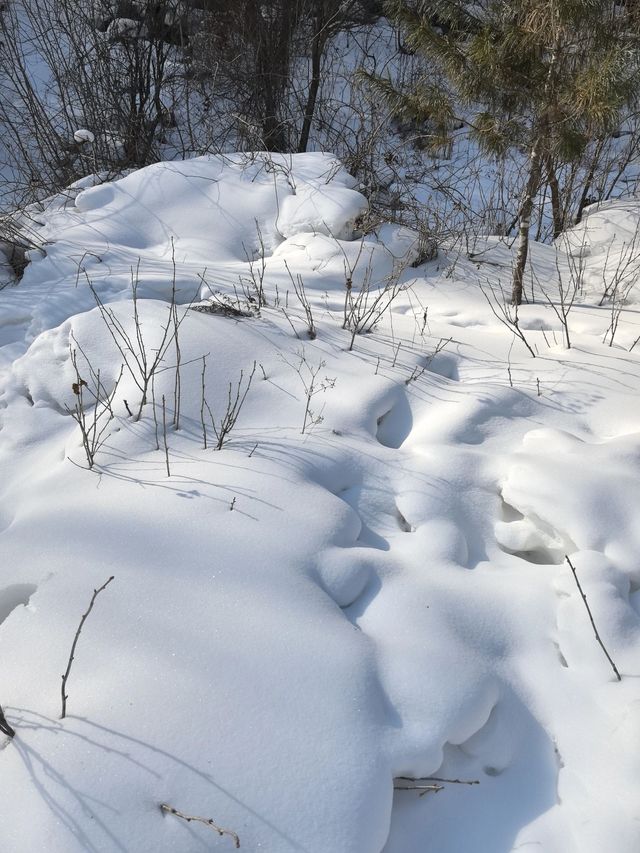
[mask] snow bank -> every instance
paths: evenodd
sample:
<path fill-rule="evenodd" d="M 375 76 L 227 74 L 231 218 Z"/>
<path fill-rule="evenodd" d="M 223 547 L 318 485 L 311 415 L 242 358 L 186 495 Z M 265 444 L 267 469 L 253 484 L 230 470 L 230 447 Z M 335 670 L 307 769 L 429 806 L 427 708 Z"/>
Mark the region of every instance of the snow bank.
<path fill-rule="evenodd" d="M 334 158 L 318 154 L 278 157 L 261 154 L 158 164 L 109 184 L 79 186 L 77 197 L 41 212 L 47 256 L 31 263 L 20 286 L 0 290 L 0 639 L 4 658 L 0 702 L 17 735 L 0 743 L 1 772 L 10 782 L 0 800 L 0 848 L 6 852 L 232 849 L 233 839 L 159 810 L 162 802 L 235 831 L 243 849 L 281 852 L 404 853 L 429 847 L 442 853 L 495 853 L 530 846 L 565 853 L 633 853 L 640 842 L 635 814 L 640 776 L 637 717 L 640 639 L 638 541 L 640 430 L 638 351 L 621 347 L 639 333 L 635 313 L 624 308 L 615 342 L 604 341 L 612 310 L 585 286 L 569 318 L 573 347 L 567 350 L 558 317 L 540 289 L 519 316 L 536 358 L 496 318 L 480 288 L 508 286 L 510 247 L 490 239 L 481 260 L 439 259 L 413 271 L 417 235 L 389 224 L 361 240 L 348 239 L 363 200 Z M 395 294 L 379 321 L 352 341 L 344 308 L 350 298 L 375 299 L 392 281 Z M 102 399 L 116 391 L 98 415 L 101 432 L 91 472 L 75 413 L 81 389 L 90 425 L 99 370 Z M 531 261 L 552 303 L 570 255 L 533 244 Z M 94 589 L 114 574 L 83 628 L 68 687 L 68 716 L 60 721 L 60 680 L 77 625 Z M 618 684 L 596 640 L 565 555 L 572 556 L 602 637 L 624 677 Z M 445 785 L 439 794 L 394 790 L 394 778 L 429 776 L 478 783 Z M 229 440 L 216 452 L 215 428 L 253 377 Z M 621 252 L 617 224 L 591 232 L 588 216 L 584 234 Z M 142 407 L 141 374 L 159 351 L 161 358 Z M 592 273 L 606 276 L 606 253 L 593 253 Z"/>

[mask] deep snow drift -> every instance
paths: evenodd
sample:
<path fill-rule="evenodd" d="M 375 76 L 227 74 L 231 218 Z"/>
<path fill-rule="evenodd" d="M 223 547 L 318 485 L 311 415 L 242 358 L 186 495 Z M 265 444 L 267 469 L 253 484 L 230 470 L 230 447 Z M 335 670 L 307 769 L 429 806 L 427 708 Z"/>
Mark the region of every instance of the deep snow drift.
<path fill-rule="evenodd" d="M 232 850 L 234 837 L 160 811 L 162 802 L 235 831 L 245 851 L 328 853 L 505 853 L 514 849 L 564 853 L 630 853 L 640 846 L 640 382 L 635 270 L 627 259 L 640 219 L 640 204 L 628 200 L 591 210 L 584 223 L 556 247 L 536 245 L 519 326 L 536 356 L 500 320 L 499 286 L 508 286 L 512 252 L 497 239 L 479 241 L 471 261 L 453 247 L 416 269 L 417 235 L 392 226 L 353 240 L 354 223 L 366 204 L 338 163 L 323 154 L 239 156 L 157 164 L 109 185 L 86 181 L 51 203 L 41 217 L 42 256 L 33 258 L 21 283 L 0 291 L 0 701 L 17 737 L 0 741 L 0 849 L 5 852 Z M 60 720 L 60 684 L 76 629 L 94 588 L 116 577 L 98 598 L 81 634 L 68 685 L 67 717 Z M 401 776 L 468 780 L 428 795 L 393 790 Z M 565 554 L 572 558 L 603 641 L 623 676 L 618 683 L 595 637 Z M 99 432 L 92 471 L 80 436 L 80 390 L 90 437 L 96 392 Z M 241 399 L 252 376 L 238 419 L 220 451 L 213 448 L 230 400 Z M 160 355 L 139 420 L 143 375 Z M 571 295 L 568 349 L 558 315 Z M 366 335 L 343 328 L 345 303 L 351 327 L 360 316 Z"/>

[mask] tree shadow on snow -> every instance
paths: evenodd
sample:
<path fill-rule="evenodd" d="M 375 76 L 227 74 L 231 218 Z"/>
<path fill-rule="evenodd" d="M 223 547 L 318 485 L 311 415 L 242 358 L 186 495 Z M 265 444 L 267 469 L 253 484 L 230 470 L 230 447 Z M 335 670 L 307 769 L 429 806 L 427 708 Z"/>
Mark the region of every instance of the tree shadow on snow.
<path fill-rule="evenodd" d="M 136 771 L 140 790 L 148 789 L 150 793 L 166 786 L 168 793 L 176 788 L 173 776 L 188 774 L 184 779 L 192 791 L 204 787 L 205 794 L 213 787 L 218 795 L 228 800 L 234 812 L 246 812 L 280 838 L 283 851 L 311 852 L 275 825 L 266 815 L 258 813 L 249 803 L 218 783 L 210 772 L 200 769 L 160 746 L 75 715 L 67 715 L 64 722 L 27 709 L 6 706 L 14 722 L 17 734 L 12 742 L 39 795 L 59 824 L 65 827 L 87 853 L 100 853 L 106 849 L 126 853 L 131 850 L 127 838 L 119 838 L 118 829 L 123 802 L 121 796 L 114 796 L 112 803 L 97 799 L 77 783 L 73 784 L 53 762 L 60 746 L 51 743 L 51 738 L 83 742 L 85 751 L 95 759 L 94 767 L 103 764 L 103 772 L 110 767 L 116 781 L 122 773 Z M 181 827 L 200 845 L 203 840 L 193 828 L 181 821 Z M 207 832 L 203 849 L 212 850 L 212 837 Z M 36 738 L 41 749 L 37 750 L 28 741 Z M 54 759 L 45 758 L 45 745 Z M 148 807 L 148 799 L 143 796 L 141 805 Z M 158 820 L 163 819 L 157 799 Z M 114 770 L 113 760 L 122 764 Z M 92 779 L 85 772 L 83 780 Z M 37 738 L 30 737 L 29 732 L 33 732 Z"/>

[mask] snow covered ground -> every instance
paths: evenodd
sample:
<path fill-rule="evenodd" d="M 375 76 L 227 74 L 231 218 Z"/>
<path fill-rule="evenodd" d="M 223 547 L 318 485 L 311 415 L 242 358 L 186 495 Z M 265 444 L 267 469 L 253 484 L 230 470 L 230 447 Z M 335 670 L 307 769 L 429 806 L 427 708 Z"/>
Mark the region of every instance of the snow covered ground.
<path fill-rule="evenodd" d="M 509 288 L 511 249 L 497 238 L 482 239 L 470 259 L 453 248 L 415 269 L 416 236 L 392 225 L 362 239 L 350 239 L 365 202 L 339 164 L 324 154 L 234 156 L 157 164 L 109 185 L 86 181 L 48 205 L 39 228 L 45 251 L 33 259 L 20 283 L 0 290 L 0 703 L 17 736 L 0 741 L 0 849 L 5 853 L 100 851 L 193 851 L 234 849 L 234 837 L 160 810 L 163 803 L 234 831 L 243 850 L 276 853 L 503 853 L 538 849 L 548 853 L 631 853 L 640 847 L 640 355 L 635 249 L 640 204 L 622 200 L 590 210 L 583 224 L 556 247 L 536 245 L 518 324 L 535 358 L 501 315 L 500 287 Z M 113 574 L 84 625 L 67 686 L 67 716 L 61 720 L 60 682 L 78 623 L 93 593 Z M 478 783 L 445 783 L 440 792 L 399 791 L 399 777 L 437 777 Z M 595 636 L 565 554 L 576 569 L 602 640 L 623 677 L 618 682 Z M 214 427 L 249 386 L 237 422 L 218 451 Z M 83 397 L 89 443 L 96 410 L 100 437 L 89 471 L 76 383 Z M 386 307 L 374 331 L 353 336 L 342 324 L 351 298 L 350 325 Z"/>

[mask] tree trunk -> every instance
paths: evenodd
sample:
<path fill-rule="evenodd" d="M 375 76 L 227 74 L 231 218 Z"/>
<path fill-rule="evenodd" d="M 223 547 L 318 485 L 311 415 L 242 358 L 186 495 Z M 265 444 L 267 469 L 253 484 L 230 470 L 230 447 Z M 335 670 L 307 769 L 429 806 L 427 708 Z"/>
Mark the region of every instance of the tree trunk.
<path fill-rule="evenodd" d="M 312 42 L 311 55 L 311 78 L 308 96 L 300 138 L 297 151 L 300 153 L 306 152 L 309 140 L 310 132 L 315 112 L 316 102 L 320 84 L 321 61 L 324 48 L 325 40 L 321 35 L 322 29 L 318 31 Z"/>
<path fill-rule="evenodd" d="M 551 193 L 552 216 L 553 224 L 553 239 L 555 240 L 562 232 L 564 228 L 564 216 L 562 208 L 561 194 L 553 160 L 548 152 L 545 158 L 545 162 L 548 183 Z"/>
<path fill-rule="evenodd" d="M 584 209 L 587 205 L 589 194 L 604 144 L 604 140 L 599 140 L 596 147 L 589 171 L 584 182 L 581 196 L 579 201 L 575 219 L 575 224 L 580 224 Z"/>
<path fill-rule="evenodd" d="M 528 255 L 529 235 L 534 198 L 540 184 L 541 170 L 541 149 L 542 143 L 539 135 L 535 141 L 530 153 L 529 175 L 519 216 L 518 246 L 512 280 L 512 296 L 511 301 L 513 305 L 520 305 L 522 300 L 524 273 Z"/>

